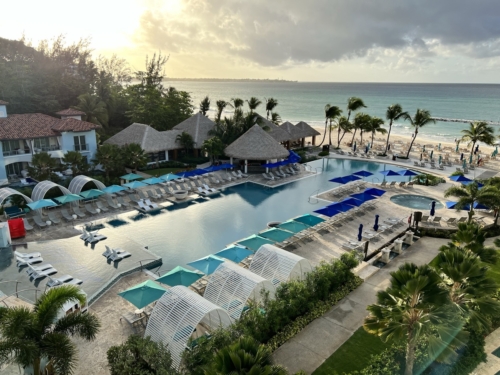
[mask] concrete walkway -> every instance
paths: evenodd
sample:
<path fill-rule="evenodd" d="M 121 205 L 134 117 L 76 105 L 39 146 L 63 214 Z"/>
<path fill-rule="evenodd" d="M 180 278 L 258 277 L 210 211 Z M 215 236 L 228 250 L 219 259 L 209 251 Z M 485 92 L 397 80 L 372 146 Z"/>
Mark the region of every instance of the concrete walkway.
<path fill-rule="evenodd" d="M 313 321 L 298 334 L 274 352 L 273 356 L 276 363 L 284 365 L 291 374 L 303 369 L 309 375 L 315 370 L 343 344 L 363 323 L 364 318 L 367 314 L 366 307 L 376 302 L 376 292 L 384 289 L 389 285 L 390 273 L 397 270 L 399 266 L 407 262 L 411 262 L 420 265 L 429 263 L 438 253 L 439 247 L 446 244 L 449 240 L 430 238 L 422 238 L 401 255 L 393 259 L 390 263 L 367 279 L 362 285 L 337 304 L 323 316 Z"/>
<path fill-rule="evenodd" d="M 499 373 L 500 367 L 500 327 L 486 337 L 485 351 L 487 355 L 487 363 L 481 363 L 475 370 L 472 374 L 483 375 L 495 375 Z M 495 352 L 495 354 L 492 353 Z"/>

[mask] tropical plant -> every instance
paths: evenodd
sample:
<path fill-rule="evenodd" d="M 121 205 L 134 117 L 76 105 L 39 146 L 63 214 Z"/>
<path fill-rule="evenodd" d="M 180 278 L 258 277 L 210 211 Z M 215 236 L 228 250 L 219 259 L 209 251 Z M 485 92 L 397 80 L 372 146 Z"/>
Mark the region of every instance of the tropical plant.
<path fill-rule="evenodd" d="M 339 107 L 335 106 L 330 106 L 328 104 L 325 108 L 325 114 L 329 122 L 328 130 L 329 136 L 329 145 L 332 145 L 331 138 L 331 133 L 335 126 L 334 124 L 338 124 L 337 120 L 341 117 L 342 111 Z"/>
<path fill-rule="evenodd" d="M 384 121 L 381 118 L 377 117 L 371 117 L 369 122 L 367 124 L 365 131 L 371 133 L 371 146 L 372 144 L 373 146 L 375 133 L 386 134 L 387 130 L 381 126 L 384 125 Z"/>
<path fill-rule="evenodd" d="M 244 104 L 244 100 L 240 98 L 231 98 L 231 102 L 234 109 L 236 110 L 241 108 Z"/>
<path fill-rule="evenodd" d="M 172 363 L 171 354 L 166 345 L 152 341 L 149 336 L 144 338 L 134 335 L 128 337 L 127 341 L 120 345 L 110 347 L 107 352 L 107 357 L 111 375 L 170 375 L 179 374 L 172 367 Z"/>
<path fill-rule="evenodd" d="M 52 173 L 57 164 L 57 160 L 51 157 L 51 155 L 44 151 L 33 155 L 31 163 L 31 166 L 28 167 L 28 171 L 30 175 L 38 181 L 49 180 L 51 179 Z"/>
<path fill-rule="evenodd" d="M 275 112 L 272 112 L 271 115 L 271 122 L 277 125 L 280 125 L 282 121 L 282 120 L 279 114 Z"/>
<path fill-rule="evenodd" d="M 35 303 L 33 309 L 25 307 L 13 307 L 7 308 L 0 305 L 0 365 L 15 363 L 23 367 L 33 366 L 33 374 L 51 373 L 56 374 L 70 374 L 74 368 L 77 359 L 76 346 L 69 336 L 78 337 L 88 341 L 94 340 L 101 325 L 96 316 L 90 313 L 73 312 L 58 319 L 58 315 L 62 307 L 67 303 L 85 305 L 86 299 L 78 287 L 69 285 L 63 285 L 47 290 Z M 48 361 L 44 369 L 41 364 L 42 359 Z"/>
<path fill-rule="evenodd" d="M 232 104 L 229 102 L 224 101 L 226 100 L 218 100 L 216 103 L 217 108 L 216 121 L 217 122 L 219 122 L 220 121 L 223 110 L 228 106 L 232 107 Z"/>
<path fill-rule="evenodd" d="M 221 139 L 216 136 L 214 136 L 204 141 L 201 148 L 204 153 L 205 151 L 210 158 L 213 163 L 215 161 L 217 156 L 222 155 L 224 151 L 224 144 L 221 140 Z"/>
<path fill-rule="evenodd" d="M 333 126 L 336 128 L 338 132 L 337 137 L 338 135 L 338 143 L 337 147 L 340 148 L 340 146 L 341 142 L 345 135 L 347 133 L 351 132 L 352 128 L 352 124 L 349 122 L 345 116 L 338 117 L 337 124 Z"/>
<path fill-rule="evenodd" d="M 273 365 L 271 356 L 272 352 L 264 345 L 260 344 L 254 339 L 250 337 L 240 337 L 237 341 L 226 347 L 220 349 L 215 355 L 212 364 L 205 369 L 205 375 L 228 375 L 232 374 L 247 375 L 287 375 L 287 371 L 284 367 L 277 365 Z"/>
<path fill-rule="evenodd" d="M 417 109 L 417 110 L 413 118 L 408 116 L 404 118 L 410 121 L 411 125 L 414 129 L 414 133 L 406 156 L 408 159 L 414 142 L 418 134 L 420 128 L 430 123 L 435 123 L 435 120 L 431 116 L 430 111 L 422 109 Z"/>
<path fill-rule="evenodd" d="M 195 145 L 194 141 L 192 137 L 189 133 L 185 132 L 181 132 L 183 133 L 177 135 L 176 140 L 183 147 L 188 154 L 189 150 L 193 149 Z"/>
<path fill-rule="evenodd" d="M 95 159 L 93 161 L 94 165 L 100 165 L 104 169 L 107 179 L 109 180 L 111 174 L 115 172 L 115 171 L 122 172 L 123 170 L 122 154 L 120 149 L 117 145 L 109 144 L 105 144 L 100 146 L 99 146 L 95 155 Z"/>
<path fill-rule="evenodd" d="M 121 151 L 122 153 L 122 159 L 125 166 L 131 167 L 133 171 L 137 171 L 137 169 L 145 167 L 147 164 L 149 159 L 140 145 L 136 143 L 132 143 L 123 146 Z"/>
<path fill-rule="evenodd" d="M 416 344 L 419 339 L 426 336 L 431 357 L 441 360 L 447 360 L 456 357 L 455 348 L 462 346 L 467 334 L 461 330 L 461 323 L 451 304 L 448 291 L 442 285 L 442 281 L 436 271 L 427 265 L 418 266 L 406 263 L 397 270 L 391 273 L 390 285 L 386 290 L 377 292 L 377 303 L 366 307 L 370 314 L 365 320 L 364 327 L 368 332 L 377 335 L 385 342 L 389 340 L 402 341 L 406 343 L 406 360 L 405 375 L 413 375 L 413 370 Z"/>
<path fill-rule="evenodd" d="M 81 153 L 77 151 L 67 151 L 62 159 L 62 162 L 68 166 L 69 166 L 72 171 L 73 176 L 76 176 L 80 171 L 80 167 L 81 167 L 83 163 L 83 159 L 84 159 Z"/>
<path fill-rule="evenodd" d="M 22 209 L 23 209 L 26 207 L 27 203 L 24 197 L 20 195 L 16 194 L 15 195 L 11 195 L 9 198 L 11 205 L 16 206 Z"/>
<path fill-rule="evenodd" d="M 475 146 L 477 142 L 481 142 L 489 145 L 493 145 L 495 141 L 494 130 L 493 126 L 488 126 L 487 122 L 480 121 L 471 123 L 468 129 L 464 129 L 461 131 L 463 135 L 461 138 L 461 141 L 469 142 L 472 143 L 471 154 L 473 154 Z"/>
<path fill-rule="evenodd" d="M 371 121 L 371 116 L 367 114 L 363 113 L 357 113 L 354 119 L 352 128 L 354 129 L 353 136 L 351 143 L 353 144 L 357 130 L 360 130 L 361 139 L 360 140 L 360 146 L 362 145 L 363 141 L 363 132 L 368 129 L 369 125 Z"/>
<path fill-rule="evenodd" d="M 205 116 L 207 115 L 205 114 L 209 111 L 211 102 L 209 96 L 206 96 L 205 98 L 201 100 L 199 107 L 200 112 Z"/>
<path fill-rule="evenodd" d="M 251 97 L 248 101 L 247 99 L 246 101 L 249 107 L 251 113 L 262 103 L 259 99 L 255 97 Z"/>
<path fill-rule="evenodd" d="M 85 120 L 92 123 L 104 126 L 106 126 L 108 121 L 108 110 L 105 102 L 101 101 L 98 97 L 87 93 L 79 96 L 78 99 L 79 100 L 78 105 L 73 108 L 81 111 L 85 113 Z"/>
<path fill-rule="evenodd" d="M 265 98 L 266 108 L 267 115 L 267 119 L 269 119 L 269 116 L 270 114 L 278 104 L 278 100 L 273 98 L 268 98 L 270 99 Z"/>
<path fill-rule="evenodd" d="M 348 113 L 347 120 L 348 122 L 350 119 L 351 113 L 356 111 L 361 108 L 366 108 L 366 106 L 361 98 L 357 97 L 349 97 L 347 101 L 347 106 L 346 108 Z M 355 136 L 355 132 L 354 131 L 353 137 L 351 141 L 351 144 L 353 144 Z"/>
<path fill-rule="evenodd" d="M 405 120 L 409 117 L 408 113 L 403 111 L 402 106 L 399 104 L 392 104 L 387 108 L 386 113 L 386 119 L 389 120 L 389 129 L 387 133 L 387 139 L 386 143 L 385 152 L 387 152 L 389 145 L 390 135 L 392 128 L 393 122 L 398 120 L 401 119 Z M 373 144 L 373 139 L 372 142 Z"/>
<path fill-rule="evenodd" d="M 464 185 L 456 186 L 452 186 L 445 191 L 444 195 L 445 199 L 451 196 L 459 198 L 455 207 L 457 211 L 467 209 L 468 211 L 468 222 L 471 223 L 474 213 L 474 205 L 479 204 L 489 207 L 491 205 L 497 205 L 500 198 L 500 192 L 496 187 L 489 185 L 480 188 L 477 182 L 474 181 L 465 186 Z"/>

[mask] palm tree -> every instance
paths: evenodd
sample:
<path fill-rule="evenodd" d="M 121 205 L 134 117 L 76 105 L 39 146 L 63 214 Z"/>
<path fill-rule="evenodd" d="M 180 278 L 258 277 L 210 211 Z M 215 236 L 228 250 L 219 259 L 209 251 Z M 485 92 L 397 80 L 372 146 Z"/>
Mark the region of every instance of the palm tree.
<path fill-rule="evenodd" d="M 387 152 L 389 145 L 390 135 L 392 128 L 393 122 L 398 120 L 402 118 L 404 120 L 408 119 L 409 116 L 407 112 L 403 112 L 402 106 L 399 104 L 392 104 L 387 108 L 386 113 L 386 119 L 389 120 L 389 127 L 386 145 L 385 150 L 385 152 Z"/>
<path fill-rule="evenodd" d="M 474 204 L 481 204 L 488 207 L 492 203 L 497 203 L 500 192 L 496 187 L 489 185 L 479 188 L 478 182 L 473 182 L 468 185 L 453 186 L 447 189 L 444 194 L 445 198 L 452 196 L 458 198 L 456 206 L 457 211 L 467 208 L 468 212 L 468 222 L 471 223 L 474 213 Z"/>
<path fill-rule="evenodd" d="M 62 162 L 70 167 L 72 171 L 73 176 L 76 176 L 79 172 L 79 168 L 81 165 L 83 161 L 83 157 L 81 153 L 77 151 L 67 151 L 62 159 Z"/>
<path fill-rule="evenodd" d="M 194 141 L 192 137 L 189 133 L 185 132 L 181 132 L 183 133 L 177 135 L 176 140 L 185 150 L 187 155 L 189 151 L 189 150 L 194 148 Z"/>
<path fill-rule="evenodd" d="M 224 100 L 218 100 L 216 103 L 217 109 L 216 122 L 218 122 L 220 121 L 223 110 L 228 106 L 231 107 L 233 107 L 231 103 L 227 102 Z"/>
<path fill-rule="evenodd" d="M 269 348 L 250 337 L 240 337 L 236 342 L 226 347 L 220 349 L 215 355 L 210 366 L 203 371 L 205 375 L 227 375 L 231 374 L 252 375 L 286 375 L 287 371 L 281 366 L 272 364 L 272 354 Z"/>
<path fill-rule="evenodd" d="M 448 357 L 455 354 L 453 348 L 462 344 L 464 333 L 460 331 L 457 316 L 455 310 L 451 308 L 449 293 L 442 285 L 442 281 L 438 274 L 428 265 L 419 266 L 406 263 L 397 270 L 391 273 L 390 285 L 386 290 L 377 292 L 377 303 L 366 308 L 371 314 L 365 319 L 364 326 L 365 330 L 380 337 L 385 343 L 389 340 L 399 340 L 406 341 L 406 360 L 405 375 L 413 375 L 413 369 L 415 357 L 415 350 L 418 339 L 424 336 L 428 336 L 429 351 L 433 354 L 440 353 L 439 357 Z M 450 329 L 457 336 L 450 338 L 449 336 Z"/>
<path fill-rule="evenodd" d="M 412 146 L 418 134 L 419 129 L 424 126 L 430 123 L 435 123 L 435 120 L 431 116 L 430 111 L 422 109 L 417 109 L 417 110 L 413 118 L 409 116 L 405 117 L 411 122 L 411 124 L 414 128 L 414 135 L 411 141 L 406 157 L 408 158 L 412 148 Z"/>
<path fill-rule="evenodd" d="M 271 115 L 271 122 L 277 125 L 280 125 L 282 121 L 282 120 L 279 114 L 275 112 L 272 112 Z"/>
<path fill-rule="evenodd" d="M 340 144 L 346 133 L 349 133 L 352 129 L 352 125 L 347 119 L 345 116 L 341 116 L 339 119 L 338 117 L 337 124 L 333 127 L 338 129 L 338 144 L 337 148 L 340 148 Z M 342 136 L 341 134 L 342 131 Z"/>
<path fill-rule="evenodd" d="M 377 117 L 371 117 L 371 118 L 365 130 L 366 132 L 370 132 L 371 134 L 371 146 L 372 144 L 373 146 L 375 133 L 386 134 L 387 130 L 381 126 L 384 125 L 384 121 L 381 118 Z"/>
<path fill-rule="evenodd" d="M 86 93 L 78 96 L 79 104 L 73 108 L 81 111 L 85 113 L 85 117 L 86 121 L 99 125 L 106 126 L 108 122 L 108 111 L 105 103 L 95 96 Z"/>
<path fill-rule="evenodd" d="M 204 141 L 201 147 L 202 151 L 206 152 L 209 157 L 211 158 L 212 162 L 214 162 L 216 157 L 223 154 L 224 148 L 224 144 L 219 137 L 215 136 Z"/>
<path fill-rule="evenodd" d="M 278 100 L 273 98 L 265 99 L 266 105 L 267 119 L 269 119 L 269 115 L 278 104 Z"/>
<path fill-rule="evenodd" d="M 349 121 L 351 113 L 361 108 L 366 108 L 366 106 L 361 98 L 357 97 L 349 97 L 347 103 L 347 109 L 348 113 L 347 120 Z M 354 132 L 353 137 L 351 141 L 351 144 L 353 144 L 356 132 Z"/>
<path fill-rule="evenodd" d="M 145 167 L 147 164 L 149 159 L 140 145 L 136 143 L 128 144 L 122 148 L 122 152 L 124 164 L 132 168 L 133 171 L 137 171 L 138 168 Z"/>
<path fill-rule="evenodd" d="M 236 110 L 242 107 L 244 103 L 244 100 L 240 98 L 231 98 L 231 101 L 234 109 Z"/>
<path fill-rule="evenodd" d="M 121 154 L 120 149 L 117 145 L 109 144 L 105 144 L 100 146 L 99 146 L 95 155 L 95 159 L 92 161 L 96 165 L 101 165 L 104 170 L 106 174 L 106 177 L 109 181 L 110 174 L 111 172 L 119 169 L 123 164 L 121 160 L 122 155 Z"/>
<path fill-rule="evenodd" d="M 329 145 L 332 145 L 331 139 L 331 135 L 332 131 L 335 126 L 333 125 L 334 121 L 339 119 L 342 113 L 342 110 L 337 106 L 331 106 L 327 105 L 328 109 L 327 111 L 325 106 L 326 117 L 328 118 L 329 124 L 328 128 L 329 134 Z"/>
<path fill-rule="evenodd" d="M 490 126 L 485 122 L 474 122 L 470 124 L 469 129 L 464 129 L 461 131 L 463 134 L 461 140 L 467 142 L 472 142 L 471 154 L 473 154 L 475 146 L 477 142 L 481 142 L 491 146 L 494 144 L 495 139 L 494 132 L 494 128 Z"/>
<path fill-rule="evenodd" d="M 76 346 L 69 336 L 82 338 L 88 341 L 94 340 L 101 325 L 96 316 L 90 313 L 73 312 L 58 319 L 58 314 L 63 306 L 67 303 L 85 305 L 86 299 L 77 286 L 63 285 L 56 288 L 52 288 L 45 292 L 35 303 L 33 309 L 22 307 L 14 307 L 10 308 L 0 307 L 0 364 L 7 363 L 15 363 L 24 367 L 33 366 L 33 374 L 51 373 L 70 374 L 74 368 L 77 359 Z M 45 368 L 41 368 L 42 359 L 49 360 Z"/>
<path fill-rule="evenodd" d="M 363 140 L 363 133 L 368 127 L 371 120 L 371 116 L 367 114 L 363 113 L 357 113 L 354 119 L 354 121 L 352 127 L 354 130 L 353 137 L 351 143 L 352 144 L 354 143 L 354 139 L 357 131 L 358 129 L 360 130 L 361 138 L 360 145 L 362 144 Z"/>
<path fill-rule="evenodd" d="M 34 154 L 32 158 L 31 164 L 28 168 L 29 174 L 34 178 L 40 181 L 50 179 L 53 172 L 56 166 L 56 159 L 51 157 L 51 155 L 44 151 Z"/>
<path fill-rule="evenodd" d="M 205 116 L 207 115 L 205 114 L 209 111 L 211 102 L 209 96 L 206 96 L 200 103 L 200 104 L 199 108 L 201 113 Z"/>
<path fill-rule="evenodd" d="M 251 97 L 247 102 L 251 113 L 262 103 L 259 99 L 255 97 Z"/>

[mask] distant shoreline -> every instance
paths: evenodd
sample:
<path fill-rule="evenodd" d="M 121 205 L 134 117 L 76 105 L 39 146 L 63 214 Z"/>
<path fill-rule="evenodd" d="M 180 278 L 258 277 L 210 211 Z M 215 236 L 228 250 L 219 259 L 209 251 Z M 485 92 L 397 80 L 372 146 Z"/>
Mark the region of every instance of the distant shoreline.
<path fill-rule="evenodd" d="M 269 83 L 267 82 L 274 83 L 297 83 L 298 81 L 285 80 L 279 79 L 241 79 L 219 78 L 166 78 L 162 81 L 190 81 L 213 82 L 264 82 Z"/>

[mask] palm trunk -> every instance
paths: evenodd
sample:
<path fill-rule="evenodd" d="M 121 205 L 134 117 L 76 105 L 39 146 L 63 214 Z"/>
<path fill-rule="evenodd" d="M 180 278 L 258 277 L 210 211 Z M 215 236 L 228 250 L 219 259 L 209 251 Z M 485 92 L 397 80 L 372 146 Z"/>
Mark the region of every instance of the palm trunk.
<path fill-rule="evenodd" d="M 337 148 L 340 148 L 341 139 L 343 138 L 340 137 L 341 129 L 339 125 L 338 132 L 338 144 Z"/>
<path fill-rule="evenodd" d="M 360 147 L 364 146 L 363 145 L 363 131 L 361 128 L 360 135 Z"/>
<path fill-rule="evenodd" d="M 499 210 L 497 209 L 495 210 L 494 211 L 494 221 L 493 225 L 496 226 L 497 224 L 498 219 L 499 215 Z"/>
<path fill-rule="evenodd" d="M 372 133 L 371 142 L 371 146 L 373 146 L 374 141 L 374 137 L 375 133 L 373 131 Z"/>
<path fill-rule="evenodd" d="M 322 145 L 326 138 L 327 129 L 328 121 L 326 118 L 325 123 L 325 129 L 323 138 L 320 144 L 318 145 L 320 146 Z"/>
<path fill-rule="evenodd" d="M 41 371 L 40 364 L 40 358 L 36 358 L 33 363 L 33 374 L 36 375 L 40 375 Z"/>
<path fill-rule="evenodd" d="M 471 155 L 473 155 L 475 143 L 477 142 L 473 142 L 471 151 Z"/>
<path fill-rule="evenodd" d="M 332 122 L 330 119 L 329 132 L 329 144 L 331 147 L 332 143 L 331 140 L 332 126 Z"/>
<path fill-rule="evenodd" d="M 346 133 L 345 130 L 342 135 L 342 137 L 340 137 L 340 139 L 338 143 L 339 143 L 339 147 L 340 145 L 340 144 Z"/>
<path fill-rule="evenodd" d="M 412 149 L 413 144 L 417 136 L 418 132 L 418 127 L 417 129 L 416 127 L 414 136 L 412 140 L 406 156 L 408 159 L 410 154 L 410 153 Z"/>
<path fill-rule="evenodd" d="M 391 120 L 389 125 L 389 129 L 386 143 L 385 152 L 386 153 L 387 153 L 389 144 L 391 129 L 392 131 L 392 125 L 393 121 Z"/>
<path fill-rule="evenodd" d="M 412 336 L 413 336 L 411 330 L 409 333 L 409 339 L 407 344 L 406 357 L 405 375 L 413 375 L 413 371 L 415 356 L 415 342 Z"/>
<path fill-rule="evenodd" d="M 353 135 L 351 142 L 351 147 L 353 146 L 355 137 L 357 130 L 358 129 L 355 129 Z"/>
<path fill-rule="evenodd" d="M 472 220 L 474 213 L 473 207 L 474 203 L 472 203 L 470 209 L 468 213 L 468 223 L 471 223 L 472 221 Z"/>

